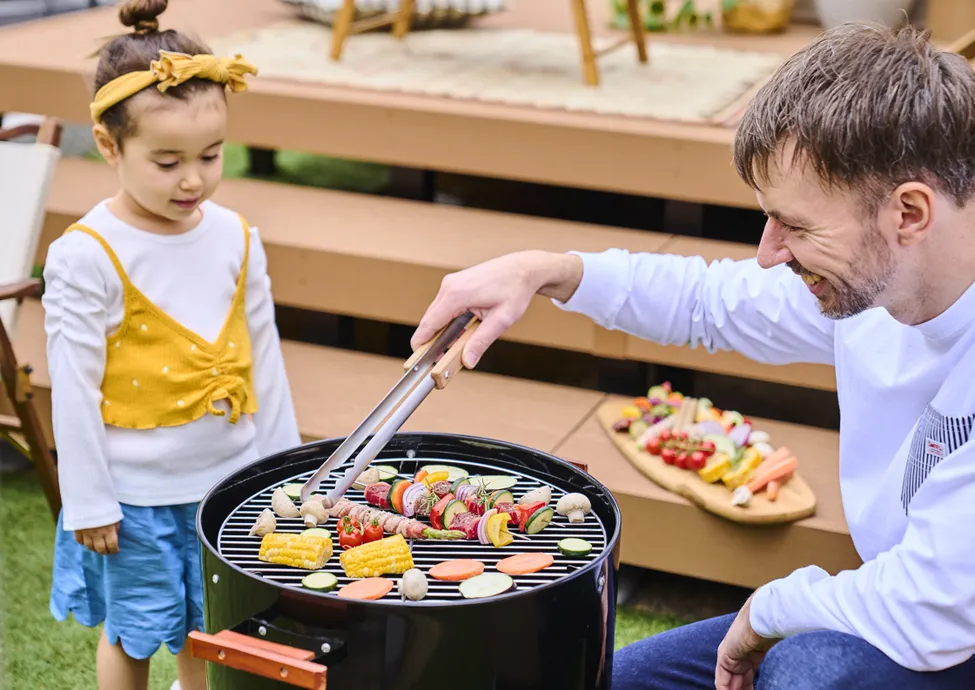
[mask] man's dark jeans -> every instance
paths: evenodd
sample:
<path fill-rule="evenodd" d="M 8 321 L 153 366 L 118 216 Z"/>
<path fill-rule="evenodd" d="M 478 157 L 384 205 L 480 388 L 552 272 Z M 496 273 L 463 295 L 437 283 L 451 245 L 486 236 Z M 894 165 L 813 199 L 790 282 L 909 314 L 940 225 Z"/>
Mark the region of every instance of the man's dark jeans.
<path fill-rule="evenodd" d="M 902 690 L 949 690 L 975 690 L 975 657 L 951 669 L 938 672 L 918 673 L 901 667 L 877 649 L 861 639 L 837 632 L 815 632 L 796 635 L 779 642 L 769 651 L 759 669 L 755 685 L 756 690 Z M 718 647 L 736 616 L 732 614 L 698 622 L 653 636 L 620 649 L 614 656 L 613 690 L 713 690 Z"/>

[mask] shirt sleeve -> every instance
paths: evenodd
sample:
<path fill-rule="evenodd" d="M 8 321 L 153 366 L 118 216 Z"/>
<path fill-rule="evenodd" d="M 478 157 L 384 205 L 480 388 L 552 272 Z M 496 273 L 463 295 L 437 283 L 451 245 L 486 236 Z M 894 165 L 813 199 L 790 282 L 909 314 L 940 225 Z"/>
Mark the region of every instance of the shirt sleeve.
<path fill-rule="evenodd" d="M 52 388 L 52 425 L 58 456 L 58 469 L 62 506 L 63 528 L 68 531 L 106 526 L 121 521 L 123 516 L 108 467 L 106 433 L 100 410 L 102 402 L 101 386 L 105 369 L 106 328 L 109 299 L 107 283 L 99 261 L 83 242 L 84 237 L 69 235 L 51 244 L 44 270 L 45 290 L 42 301 L 44 307 L 48 365 Z"/>
<path fill-rule="evenodd" d="M 296 447 L 302 443 L 298 427 L 275 319 L 275 310 L 267 268 L 266 254 L 256 228 L 251 228 L 250 250 L 246 302 L 247 314 L 254 364 L 254 382 L 258 405 L 258 410 L 255 416 L 258 449 L 263 457 Z"/>
<path fill-rule="evenodd" d="M 659 344 L 705 348 L 709 352 L 732 350 L 761 363 L 777 365 L 802 362 L 834 365 L 833 322 L 820 313 L 816 300 L 799 277 L 784 266 L 763 270 L 754 259 L 742 261 L 724 260 L 708 263 L 701 257 L 628 252 L 622 249 L 612 249 L 599 253 L 571 252 L 583 258 L 583 278 L 574 295 L 564 304 L 553 299 L 555 305 L 565 310 L 584 314 L 606 329 L 619 330 Z"/>
<path fill-rule="evenodd" d="M 819 567 L 807 567 L 757 589 L 750 607 L 750 622 L 756 633 L 768 638 L 783 638 L 802 632 L 825 630 L 841 632 L 862 638 L 904 667 L 918 671 L 938 671 L 957 665 L 975 655 L 975 588 L 972 577 L 975 572 L 975 551 L 972 547 L 971 529 L 975 519 L 975 439 L 969 441 L 939 461 L 910 501 L 907 530 L 901 542 L 855 569 L 831 576 Z"/>

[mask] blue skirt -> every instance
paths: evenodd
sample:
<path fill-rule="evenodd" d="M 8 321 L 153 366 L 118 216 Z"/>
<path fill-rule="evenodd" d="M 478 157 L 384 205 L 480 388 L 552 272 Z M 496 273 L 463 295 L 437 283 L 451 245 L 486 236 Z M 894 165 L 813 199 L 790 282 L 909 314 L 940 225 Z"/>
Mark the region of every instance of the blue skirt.
<path fill-rule="evenodd" d="M 74 532 L 64 530 L 61 515 L 58 520 L 54 559 L 50 611 L 57 620 L 65 621 L 70 613 L 84 626 L 94 627 L 104 622 L 104 631 L 110 644 L 120 643 L 128 657 L 139 659 L 151 657 L 164 643 L 174 655 L 179 653 L 190 631 L 204 629 L 201 548 L 194 523 L 199 503 L 171 506 L 149 507 L 122 505 L 123 516 L 118 535 L 119 553 L 107 555 L 96 554 L 75 541 Z"/>

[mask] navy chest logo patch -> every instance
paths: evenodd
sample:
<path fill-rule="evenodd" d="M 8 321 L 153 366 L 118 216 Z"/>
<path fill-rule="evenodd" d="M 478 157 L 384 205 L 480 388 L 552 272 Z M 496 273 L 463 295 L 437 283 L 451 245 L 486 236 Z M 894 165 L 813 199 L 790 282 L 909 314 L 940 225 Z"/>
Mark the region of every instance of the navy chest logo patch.
<path fill-rule="evenodd" d="M 975 415 L 960 417 L 947 417 L 938 412 L 929 404 L 926 408 L 915 430 L 908 453 L 901 493 L 902 508 L 907 512 L 912 498 L 935 466 L 942 460 L 969 440 L 975 419 Z"/>

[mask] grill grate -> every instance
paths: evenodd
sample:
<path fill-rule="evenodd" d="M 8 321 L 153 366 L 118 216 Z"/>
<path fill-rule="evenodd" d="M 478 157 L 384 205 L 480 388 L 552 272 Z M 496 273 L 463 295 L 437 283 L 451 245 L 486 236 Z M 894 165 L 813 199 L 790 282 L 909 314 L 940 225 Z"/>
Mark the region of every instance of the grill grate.
<path fill-rule="evenodd" d="M 495 566 L 502 558 L 525 552 L 551 553 L 556 559 L 551 566 L 537 573 L 512 577 L 517 591 L 532 589 L 557 581 L 579 570 L 600 557 L 605 549 L 607 537 L 604 526 L 594 511 L 586 516 L 584 523 L 569 523 L 567 518 L 557 514 L 549 525 L 537 535 L 526 535 L 512 528 L 514 542 L 503 548 L 480 544 L 477 540 L 408 540 L 416 567 L 427 574 L 431 567 L 444 560 L 470 558 L 482 561 L 485 566 L 484 572 L 497 572 Z M 290 483 L 303 483 L 311 476 L 312 470 L 285 479 L 248 498 L 231 512 L 220 528 L 217 546 L 221 555 L 234 565 L 248 572 L 280 584 L 322 596 L 336 596 L 335 592 L 324 593 L 302 588 L 301 579 L 311 571 L 259 561 L 258 556 L 261 538 L 247 535 L 261 511 L 270 507 L 274 489 Z M 517 478 L 517 484 L 509 490 L 516 501 L 527 492 L 545 485 L 552 489 L 551 507 L 567 492 L 557 485 L 525 473 L 480 462 L 411 458 L 384 458 L 376 463 L 396 467 L 404 478 L 411 478 L 414 470 L 425 464 L 448 464 L 465 469 L 472 475 L 507 475 Z M 423 601 L 410 603 L 465 601 L 459 590 L 459 583 L 438 581 L 428 576 L 428 592 Z M 321 570 L 337 576 L 340 587 L 352 581 L 344 573 L 339 561 L 337 518 L 330 517 L 324 527 L 332 533 L 333 555 Z M 560 540 L 569 537 L 582 538 L 593 544 L 590 553 L 582 557 L 571 557 L 560 554 L 557 545 Z M 301 518 L 283 518 L 276 516 L 278 532 L 298 533 L 306 529 Z M 350 460 L 322 482 L 317 493 L 327 492 L 350 464 Z M 362 490 L 350 489 L 343 498 L 367 506 Z M 400 602 L 401 598 L 396 587 L 382 600 Z"/>

